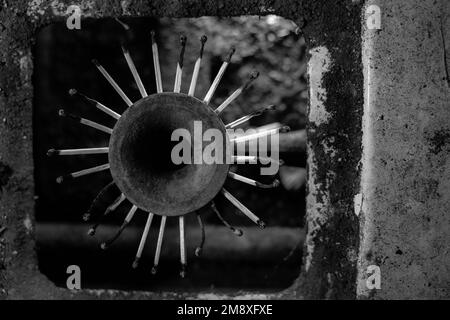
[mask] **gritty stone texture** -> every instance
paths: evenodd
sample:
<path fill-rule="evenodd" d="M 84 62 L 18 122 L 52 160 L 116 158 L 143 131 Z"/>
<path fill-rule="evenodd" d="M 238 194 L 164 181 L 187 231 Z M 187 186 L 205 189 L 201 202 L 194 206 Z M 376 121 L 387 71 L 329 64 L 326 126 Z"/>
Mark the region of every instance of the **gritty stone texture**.
<path fill-rule="evenodd" d="M 394 1 L 377 0 L 367 4 L 377 4 L 381 9 L 381 30 L 363 29 L 363 53 L 365 85 L 364 128 L 362 178 L 361 242 L 357 293 L 359 298 L 392 299 L 413 299 L 450 298 L 450 214 L 450 136 L 450 89 L 448 75 L 450 40 L 450 5 L 448 1 L 434 1 L 404 0 Z M 378 265 L 381 270 L 381 290 L 367 289 L 366 282 L 367 277 L 366 270 L 369 265 Z"/>
<path fill-rule="evenodd" d="M 122 298 L 133 299 L 178 298 L 311 298 L 354 298 L 356 294 L 356 276 L 355 253 L 358 247 L 359 223 L 353 212 L 353 198 L 359 191 L 359 172 L 358 165 L 361 155 L 361 116 L 363 107 L 360 22 L 361 5 L 360 1 L 290 0 L 275 1 L 271 0 L 207 0 L 89 1 L 78 1 L 84 17 L 152 16 L 157 17 L 196 17 L 204 15 L 231 16 L 276 14 L 292 20 L 297 24 L 303 33 L 310 49 L 324 47 L 328 51 L 330 64 L 327 72 L 321 75 L 321 86 L 327 97 L 317 97 L 329 117 L 326 122 L 310 124 L 308 135 L 309 166 L 315 169 L 310 191 L 314 196 L 313 203 L 322 204 L 326 196 L 328 200 L 322 210 L 310 220 L 307 224 L 322 223 L 308 233 L 309 252 L 309 267 L 292 287 L 279 294 L 269 295 L 252 295 L 238 292 L 232 296 L 220 296 L 213 293 L 190 294 L 180 293 L 147 293 L 104 291 L 88 291 L 74 292 L 57 288 L 39 273 L 34 248 L 34 197 L 32 145 L 32 50 L 36 33 L 42 27 L 52 22 L 65 20 L 67 7 L 74 1 L 55 1 L 33 0 L 26 2 L 14 2 L 6 0 L 0 4 L 0 120 L 0 179 L 1 183 L 0 202 L 0 228 L 7 227 L 0 235 L 0 298 L 19 299 L 25 298 L 54 299 Z"/>

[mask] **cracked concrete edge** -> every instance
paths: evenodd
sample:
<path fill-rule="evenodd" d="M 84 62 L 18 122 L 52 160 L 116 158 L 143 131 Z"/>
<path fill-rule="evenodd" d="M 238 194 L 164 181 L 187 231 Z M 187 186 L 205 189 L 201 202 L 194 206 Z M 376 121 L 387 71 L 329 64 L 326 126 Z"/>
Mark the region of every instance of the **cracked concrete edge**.
<path fill-rule="evenodd" d="M 446 1 L 401 0 L 397 1 L 371 0 L 365 6 L 376 5 L 381 8 L 381 30 L 369 29 L 365 24 L 363 30 L 363 54 L 365 93 L 363 124 L 363 157 L 360 214 L 360 252 L 358 262 L 357 292 L 360 299 L 450 299 L 450 255 L 449 240 L 450 176 L 450 92 L 448 82 L 448 45 L 442 40 L 450 37 L 450 4 Z M 381 273 L 381 289 L 368 289 L 366 282 L 369 275 L 366 271 L 370 265 L 379 265 Z"/>

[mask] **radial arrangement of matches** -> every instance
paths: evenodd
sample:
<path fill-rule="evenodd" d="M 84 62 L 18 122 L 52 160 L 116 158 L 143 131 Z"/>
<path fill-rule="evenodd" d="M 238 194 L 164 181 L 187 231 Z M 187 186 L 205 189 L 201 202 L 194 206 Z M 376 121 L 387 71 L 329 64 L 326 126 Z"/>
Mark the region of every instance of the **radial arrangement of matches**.
<path fill-rule="evenodd" d="M 100 191 L 83 217 L 83 221 L 93 221 L 94 225 L 89 229 L 88 235 L 94 235 L 98 226 L 127 199 L 132 204 L 120 227 L 113 237 L 101 243 L 100 248 L 107 249 L 119 237 L 138 211 L 148 211 L 134 204 L 118 186 L 114 180 Z M 139 90 L 142 99 L 133 103 L 106 69 L 96 60 L 91 61 L 129 108 L 139 101 L 149 97 L 126 44 L 122 44 L 122 51 L 127 64 Z M 159 231 L 151 273 L 156 274 L 159 263 L 167 217 L 172 216 L 153 212 L 149 212 L 132 267 L 137 268 L 155 215 L 161 216 Z M 211 108 L 211 100 L 236 50 L 232 47 L 224 60 L 207 93 L 201 100 L 204 108 Z M 111 148 L 107 147 L 69 149 L 48 149 L 47 156 L 70 156 L 96 154 L 108 154 Z M 74 89 L 70 89 L 68 93 L 81 101 L 89 104 L 113 118 L 118 122 L 125 112 L 120 114 L 98 101 L 93 99 Z M 246 207 L 224 188 L 222 182 L 220 193 L 241 212 L 261 228 L 265 227 L 265 223 Z M 157 92 L 153 95 L 164 95 L 162 80 L 158 52 L 158 47 L 155 37 L 155 32 L 150 33 Z M 112 136 L 115 128 L 111 128 L 60 109 L 59 115 Z M 176 72 L 173 93 L 181 94 L 181 86 L 184 69 L 183 60 L 187 39 L 184 35 L 180 37 L 180 52 L 176 67 Z M 177 216 L 179 224 L 179 241 L 180 249 L 181 277 L 185 277 L 187 264 L 185 238 L 185 218 L 182 214 Z M 205 45 L 207 37 L 203 35 L 200 39 L 200 50 L 194 66 L 187 96 L 194 97 Z M 235 90 L 231 95 L 216 108 L 212 109 L 217 117 L 226 108 L 245 90 L 249 87 L 252 81 L 258 77 L 258 72 L 254 71 L 243 85 Z M 58 183 L 110 169 L 110 162 L 64 175 L 55 179 Z M 264 184 L 227 170 L 226 175 L 230 178 L 259 188 L 272 188 L 280 185 L 277 179 L 270 184 Z M 259 109 L 224 126 L 224 128 L 234 128 L 269 110 L 273 110 L 275 106 L 267 106 Z M 238 236 L 244 234 L 241 230 L 229 224 L 219 212 L 212 199 L 204 206 L 210 208 L 225 227 Z M 199 210 L 195 212 L 201 231 L 201 242 L 194 252 L 197 257 L 201 254 L 205 240 L 205 230 Z M 273 129 L 265 132 L 259 132 L 257 137 L 273 134 Z M 238 160 L 245 160 L 252 157 L 236 155 L 232 157 Z M 111 198 L 115 199 L 105 208 L 104 204 L 107 197 Z M 239 136 L 239 140 L 255 139 L 250 136 Z M 130 31 L 128 25 L 126 31 Z"/>

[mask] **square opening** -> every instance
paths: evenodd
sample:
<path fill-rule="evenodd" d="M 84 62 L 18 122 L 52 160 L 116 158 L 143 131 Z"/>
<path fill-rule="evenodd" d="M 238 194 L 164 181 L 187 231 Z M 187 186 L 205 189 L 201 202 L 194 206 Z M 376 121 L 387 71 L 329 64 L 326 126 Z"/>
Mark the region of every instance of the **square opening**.
<path fill-rule="evenodd" d="M 306 45 L 293 22 L 277 16 L 270 15 L 263 17 L 246 16 L 226 19 L 214 17 L 175 19 L 129 18 L 121 20 L 132 28 L 127 45 L 147 92 L 151 94 L 156 92 L 150 36 L 150 30 L 157 32 L 164 91 L 172 91 L 179 48 L 179 36 L 184 33 L 188 38 L 181 91 L 187 92 L 200 45 L 199 39 L 204 33 L 208 36 L 195 97 L 203 98 L 220 67 L 224 56 L 231 46 L 236 46 L 236 52 L 211 102 L 216 107 L 245 81 L 251 70 L 256 69 L 261 73 L 257 81 L 220 115 L 224 123 L 228 123 L 263 106 L 276 105 L 276 110 L 250 120 L 244 128 L 280 123 L 290 126 L 290 148 L 281 148 L 280 158 L 286 162 L 277 176 L 283 182 L 278 189 L 261 189 L 228 179 L 225 185 L 230 192 L 268 224 L 264 231 L 258 228 L 220 195 L 215 200 L 218 209 L 229 223 L 244 230 L 243 237 L 235 237 L 210 210 L 202 216 L 206 231 L 206 241 L 201 258 L 194 256 L 201 232 L 194 214 L 186 215 L 187 276 L 184 280 L 179 277 L 178 219 L 168 219 L 157 275 L 151 275 L 160 219 L 157 215 L 153 221 L 139 267 L 135 270 L 131 267 L 148 214 L 139 211 L 121 237 L 107 250 L 100 250 L 99 244 L 115 232 L 129 210 L 130 204 L 123 204 L 108 217 L 93 238 L 86 234 L 91 223 L 83 223 L 82 217 L 99 191 L 113 179 L 107 170 L 58 184 L 54 181 L 58 176 L 108 162 L 106 155 L 85 155 L 73 157 L 46 157 L 47 149 L 82 148 L 108 146 L 109 135 L 58 116 L 58 110 L 62 109 L 113 128 L 115 120 L 92 106 L 70 96 L 68 90 L 74 88 L 119 113 L 125 112 L 126 105 L 91 63 L 92 58 L 98 59 L 133 102 L 140 98 L 139 91 L 122 54 L 120 44 L 126 31 L 115 19 L 83 19 L 81 30 L 69 30 L 64 23 L 55 23 L 39 31 L 34 53 L 34 143 L 38 256 L 40 270 L 58 286 L 65 287 L 68 265 L 79 265 L 82 272 L 82 287 L 131 290 L 200 291 L 213 289 L 221 292 L 244 291 L 274 292 L 288 287 L 299 275 L 302 257 L 303 225 L 305 210 L 305 155 L 299 140 L 305 127 L 308 92 L 306 74 Z M 265 182 L 274 177 L 260 177 L 258 165 L 239 165 L 232 168 L 241 175 Z"/>

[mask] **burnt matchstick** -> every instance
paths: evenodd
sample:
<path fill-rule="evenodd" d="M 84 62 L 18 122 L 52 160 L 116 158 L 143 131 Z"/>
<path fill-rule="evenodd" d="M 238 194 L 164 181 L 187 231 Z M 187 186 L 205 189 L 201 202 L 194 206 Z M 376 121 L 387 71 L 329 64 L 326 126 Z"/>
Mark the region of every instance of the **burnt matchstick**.
<path fill-rule="evenodd" d="M 134 216 L 134 215 L 137 210 L 137 206 L 133 205 L 129 212 L 128 213 L 119 229 L 113 237 L 106 241 L 102 243 L 101 242 L 100 248 L 104 250 L 108 248 L 119 238 L 123 231 L 128 225 Z"/>
<path fill-rule="evenodd" d="M 231 58 L 235 51 L 236 50 L 233 46 L 225 59 L 222 64 L 211 86 L 208 91 L 203 100 L 207 105 L 209 104 L 215 92 L 226 69 L 230 62 Z"/>
<path fill-rule="evenodd" d="M 137 268 L 141 257 L 150 228 L 154 215 L 153 213 L 149 213 L 148 216 L 144 229 L 134 261 L 132 265 L 133 268 Z"/>
<path fill-rule="evenodd" d="M 225 128 L 230 129 L 234 128 L 248 121 L 254 117 L 259 116 L 266 112 L 267 111 L 273 110 L 275 109 L 275 105 L 270 105 L 257 110 L 256 110 L 247 115 L 240 118 L 226 125 Z"/>
<path fill-rule="evenodd" d="M 222 223 L 230 230 L 236 235 L 240 237 L 241 236 L 243 235 L 243 231 L 241 229 L 234 227 L 227 222 L 220 213 L 215 205 L 215 203 L 213 202 L 211 202 L 211 207 L 214 212 Z"/>
<path fill-rule="evenodd" d="M 259 161 L 263 163 L 268 163 L 273 162 L 278 164 L 278 166 L 282 166 L 284 165 L 284 161 L 280 159 L 275 159 L 270 157 L 256 156 L 250 156 L 239 155 L 235 156 L 232 156 L 232 163 L 240 164 L 249 163 L 256 163 Z"/>
<path fill-rule="evenodd" d="M 110 84 L 128 106 L 131 106 L 133 103 L 131 101 L 116 82 L 110 75 L 106 70 L 96 59 L 92 59 L 92 62 L 100 72 Z"/>
<path fill-rule="evenodd" d="M 103 200 L 106 195 L 112 191 L 116 190 L 119 191 L 114 181 L 112 181 L 100 190 L 100 191 L 94 199 L 86 212 L 83 216 L 83 220 L 86 222 L 90 220 L 94 211 L 94 209 L 101 203 L 105 201 Z"/>
<path fill-rule="evenodd" d="M 253 71 L 249 77 L 249 79 L 240 87 L 236 90 L 218 107 L 215 110 L 216 113 L 219 114 L 237 98 L 239 97 L 241 93 L 247 89 L 255 79 L 259 76 L 259 72 L 255 71 Z"/>
<path fill-rule="evenodd" d="M 103 214 L 99 219 L 88 231 L 88 235 L 92 236 L 95 235 L 96 231 L 96 230 L 98 227 L 109 214 L 111 212 L 115 210 L 126 198 L 124 194 L 122 192 L 113 202 L 111 205 L 109 205 Z"/>
<path fill-rule="evenodd" d="M 110 167 L 109 163 L 101 165 L 85 169 L 75 172 L 66 175 L 60 176 L 56 179 L 56 182 L 60 184 L 64 181 L 69 180 L 86 175 L 106 170 L 110 168 Z"/>
<path fill-rule="evenodd" d="M 148 95 L 141 79 L 137 70 L 130 54 L 128 50 L 125 46 L 126 45 L 122 44 L 122 50 L 127 63 L 130 70 L 132 74 L 140 93 L 143 98 L 147 97 Z"/>
<path fill-rule="evenodd" d="M 91 127 L 103 132 L 110 134 L 112 134 L 113 130 L 113 129 L 110 128 L 90 120 L 81 117 L 70 113 L 66 113 L 64 109 L 60 109 L 57 114 L 61 117 L 66 117 L 84 125 Z"/>
<path fill-rule="evenodd" d="M 256 224 L 261 228 L 265 228 L 265 223 L 258 217 L 246 207 L 241 203 L 230 193 L 225 189 L 223 188 L 222 187 L 221 192 L 225 197 L 228 200 L 245 215 L 252 221 Z"/>
<path fill-rule="evenodd" d="M 155 33 L 156 32 L 152 31 L 151 32 L 152 52 L 154 68 L 155 76 L 156 81 L 157 93 L 163 93 L 162 80 L 160 66 L 159 60 L 158 47 L 157 43 L 155 39 Z"/>
<path fill-rule="evenodd" d="M 68 93 L 72 96 L 77 96 L 89 104 L 90 104 L 117 120 L 120 118 L 120 114 L 117 113 L 112 110 L 99 102 L 91 98 L 90 98 L 74 89 L 75 88 L 71 88 Z"/>
<path fill-rule="evenodd" d="M 181 85 L 183 69 L 184 54 L 187 40 L 186 36 L 182 35 L 180 37 L 180 44 L 181 46 L 179 58 L 177 63 L 175 80 L 174 87 L 174 91 L 175 93 L 179 93 L 181 89 Z"/>
<path fill-rule="evenodd" d="M 179 223 L 180 243 L 180 260 L 181 266 L 180 275 L 183 279 L 184 278 L 186 274 L 186 264 L 187 266 L 186 259 L 186 255 L 185 234 L 185 225 L 184 216 L 180 216 L 179 219 Z"/>
<path fill-rule="evenodd" d="M 109 149 L 108 147 L 102 147 L 98 148 L 91 148 L 71 149 L 64 149 L 60 150 L 54 149 L 49 149 L 47 152 L 47 156 L 62 155 L 60 156 L 73 155 L 80 155 L 93 154 L 97 154 L 108 153 Z"/>
<path fill-rule="evenodd" d="M 129 31 L 130 29 L 129 25 L 120 20 L 117 17 L 113 19 L 123 27 L 125 31 Z"/>
<path fill-rule="evenodd" d="M 167 216 L 162 216 L 160 226 L 157 243 L 155 255 L 154 260 L 154 264 L 152 268 L 151 272 L 154 276 L 157 272 L 158 264 L 159 264 L 160 256 L 164 234 L 165 227 Z"/>
<path fill-rule="evenodd" d="M 261 188 L 274 188 L 279 186 L 280 184 L 279 180 L 277 179 L 276 179 L 270 184 L 264 184 L 257 181 L 243 176 L 230 171 L 229 173 L 228 171 L 228 176 L 233 179 L 247 184 Z"/>
<path fill-rule="evenodd" d="M 190 96 L 194 96 L 198 78 L 200 68 L 204 49 L 204 46 L 207 40 L 207 39 L 206 35 L 203 35 L 200 40 L 201 44 L 199 56 L 196 61 L 194 66 L 193 73 L 192 77 L 188 94 Z"/>
<path fill-rule="evenodd" d="M 202 253 L 206 238 L 205 232 L 205 228 L 200 214 L 197 212 L 196 211 L 197 220 L 201 230 L 201 240 L 200 244 L 195 250 L 195 255 L 198 257 L 200 257 L 201 253 Z"/>
<path fill-rule="evenodd" d="M 290 128 L 287 126 L 280 126 L 280 127 L 268 130 L 260 131 L 252 134 L 240 136 L 235 138 L 230 139 L 230 142 L 241 143 L 241 142 L 245 142 L 251 140 L 257 139 L 275 134 L 281 133 L 285 133 L 290 131 Z"/>

